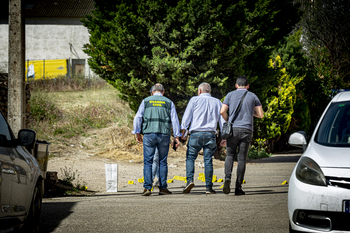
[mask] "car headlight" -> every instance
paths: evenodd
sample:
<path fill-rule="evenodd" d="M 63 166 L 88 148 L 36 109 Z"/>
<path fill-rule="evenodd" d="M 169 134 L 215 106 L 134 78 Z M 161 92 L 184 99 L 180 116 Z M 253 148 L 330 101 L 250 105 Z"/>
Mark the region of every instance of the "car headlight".
<path fill-rule="evenodd" d="M 318 165 L 315 161 L 307 157 L 302 157 L 299 162 L 296 171 L 296 176 L 299 181 L 309 184 L 313 185 L 322 186 L 327 186 L 326 179 L 322 171 Z"/>

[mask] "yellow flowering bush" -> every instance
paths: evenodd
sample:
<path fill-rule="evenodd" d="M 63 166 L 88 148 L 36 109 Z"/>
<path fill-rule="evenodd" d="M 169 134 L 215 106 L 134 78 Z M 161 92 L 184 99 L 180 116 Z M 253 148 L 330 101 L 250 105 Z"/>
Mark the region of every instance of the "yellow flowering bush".
<path fill-rule="evenodd" d="M 269 68 L 273 70 L 277 73 L 276 77 L 278 85 L 271 88 L 267 94 L 266 102 L 262 103 L 265 109 L 264 118 L 257 120 L 256 134 L 257 134 L 259 138 L 278 140 L 281 135 L 287 132 L 292 119 L 292 115 L 294 111 L 294 106 L 296 102 L 296 86 L 299 82 L 303 80 L 304 76 L 291 77 L 286 70 L 282 65 L 281 57 L 278 54 L 275 59 L 269 59 Z"/>

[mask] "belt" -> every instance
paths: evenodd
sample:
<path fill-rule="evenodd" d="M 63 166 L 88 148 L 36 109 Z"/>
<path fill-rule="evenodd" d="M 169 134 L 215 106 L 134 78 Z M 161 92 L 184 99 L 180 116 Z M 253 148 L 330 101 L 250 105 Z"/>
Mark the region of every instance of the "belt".
<path fill-rule="evenodd" d="M 190 134 L 195 133 L 209 133 L 216 134 L 216 131 L 191 131 Z"/>

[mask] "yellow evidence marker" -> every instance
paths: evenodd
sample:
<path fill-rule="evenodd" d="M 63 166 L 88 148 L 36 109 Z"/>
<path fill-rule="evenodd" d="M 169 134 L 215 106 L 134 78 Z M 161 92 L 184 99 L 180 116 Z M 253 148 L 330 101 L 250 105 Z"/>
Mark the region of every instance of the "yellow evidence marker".
<path fill-rule="evenodd" d="M 128 183 L 129 184 L 134 184 L 134 181 L 129 180 Z"/>
<path fill-rule="evenodd" d="M 173 183 L 173 179 L 168 179 L 167 183 Z"/>
<path fill-rule="evenodd" d="M 287 181 L 283 181 L 281 184 L 281 185 L 285 185 L 289 183 Z"/>

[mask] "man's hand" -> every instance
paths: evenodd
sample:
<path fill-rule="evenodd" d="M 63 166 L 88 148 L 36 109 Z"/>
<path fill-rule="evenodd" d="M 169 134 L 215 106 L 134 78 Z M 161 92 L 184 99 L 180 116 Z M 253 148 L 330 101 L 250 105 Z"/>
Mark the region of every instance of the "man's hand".
<path fill-rule="evenodd" d="M 182 129 L 180 132 L 182 135 L 181 139 L 184 140 L 186 140 L 187 136 L 186 134 L 186 136 L 184 135 L 186 131 L 186 129 Z"/>
<path fill-rule="evenodd" d="M 174 144 L 176 142 L 175 146 L 176 146 L 177 149 L 180 143 L 179 138 L 180 137 L 176 137 L 174 141 Z"/>
<path fill-rule="evenodd" d="M 220 145 L 221 146 L 226 146 L 226 140 L 221 140 Z"/>
<path fill-rule="evenodd" d="M 138 143 L 142 143 L 143 141 L 142 136 L 138 133 L 136 133 L 136 140 Z"/>

